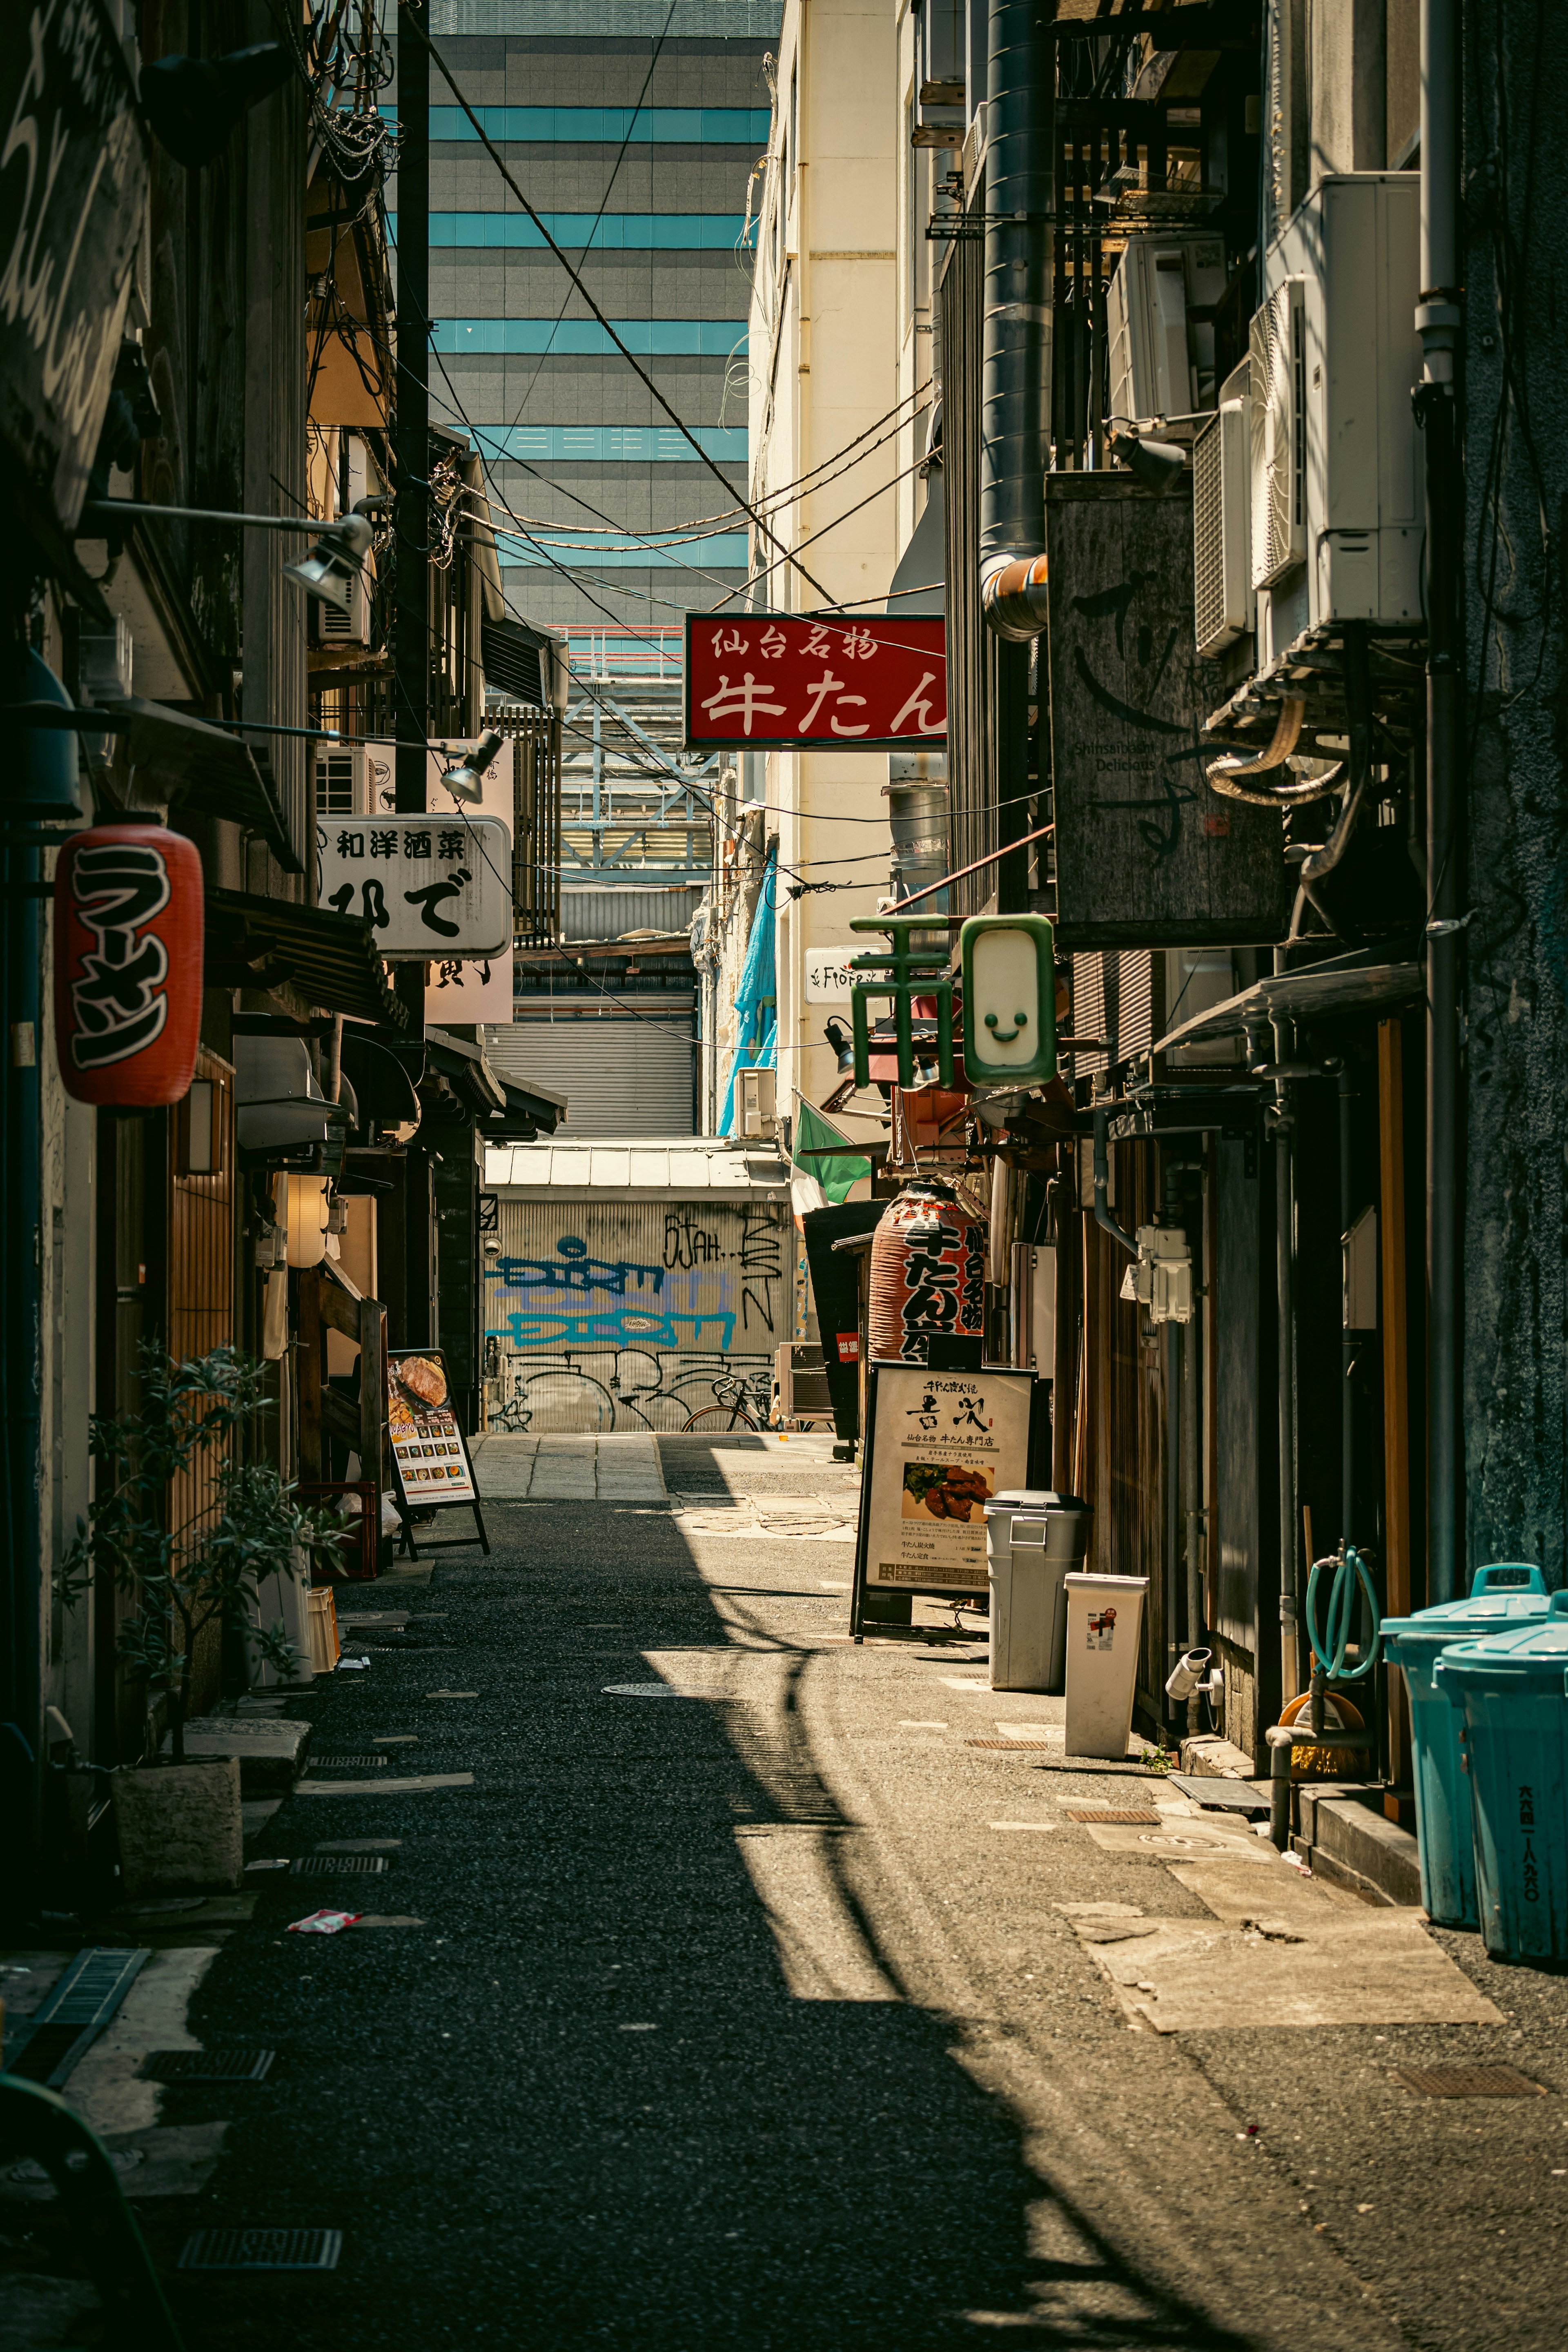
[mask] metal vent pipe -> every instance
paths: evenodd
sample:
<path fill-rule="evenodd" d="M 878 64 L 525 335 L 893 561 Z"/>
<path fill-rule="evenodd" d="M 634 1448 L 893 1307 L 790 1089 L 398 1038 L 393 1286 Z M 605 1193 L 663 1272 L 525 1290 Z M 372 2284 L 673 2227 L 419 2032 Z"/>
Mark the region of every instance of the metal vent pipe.
<path fill-rule="evenodd" d="M 1056 49 L 1050 0 L 991 0 L 984 154 L 984 270 L 980 495 L 982 606 L 989 627 L 1005 638 L 1025 642 L 1042 635 L 1047 624 L 1043 481 L 1050 455 Z"/>

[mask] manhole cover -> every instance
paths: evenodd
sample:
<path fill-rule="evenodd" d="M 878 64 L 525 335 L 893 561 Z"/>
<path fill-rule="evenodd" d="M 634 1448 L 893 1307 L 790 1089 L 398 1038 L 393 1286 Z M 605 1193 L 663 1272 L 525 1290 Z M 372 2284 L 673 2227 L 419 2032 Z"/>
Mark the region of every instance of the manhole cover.
<path fill-rule="evenodd" d="M 382 1874 L 388 1868 L 386 1858 L 381 1854 L 355 1853 L 352 1854 L 296 1857 L 289 1862 L 289 1875 L 324 1875 L 342 1873 Z"/>
<path fill-rule="evenodd" d="M 1122 1824 L 1159 1827 L 1161 1817 L 1157 1812 L 1136 1809 L 1096 1809 L 1090 1810 L 1065 1808 L 1067 1819 L 1082 1823 Z"/>
<path fill-rule="evenodd" d="M 1444 2098 L 1481 2097 L 1521 2097 L 1546 2095 L 1542 2087 L 1511 2067 L 1400 2067 L 1393 2070 L 1394 2078 L 1421 2095 Z"/>
<path fill-rule="evenodd" d="M 1000 1751 L 1042 1751 L 1050 1748 L 1055 1743 L 1035 1740 L 1016 1740 L 1005 1738 L 968 1738 L 964 1744 L 972 1748 Z"/>
<path fill-rule="evenodd" d="M 336 2269 L 342 2244 L 342 2231 L 334 2229 L 230 2229 L 198 2231 L 186 2241 L 178 2260 L 178 2268 L 188 2271 L 329 2271 Z"/>
<path fill-rule="evenodd" d="M 265 2078 L 277 2053 L 270 2049 L 216 2044 L 206 2050 L 157 2052 L 151 2053 L 144 2070 L 147 2077 L 167 2083 L 218 2082 L 226 2083 L 257 2082 Z"/>

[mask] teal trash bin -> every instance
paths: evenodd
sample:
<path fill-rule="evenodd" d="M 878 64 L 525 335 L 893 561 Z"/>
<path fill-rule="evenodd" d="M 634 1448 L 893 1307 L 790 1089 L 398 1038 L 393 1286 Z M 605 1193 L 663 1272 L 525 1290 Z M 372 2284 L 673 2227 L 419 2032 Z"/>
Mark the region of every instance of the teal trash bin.
<path fill-rule="evenodd" d="M 1511 1632 L 1546 1616 L 1550 1601 L 1541 1570 L 1532 1564 L 1500 1563 L 1478 1570 L 1468 1599 L 1423 1610 L 1407 1618 L 1383 1621 L 1384 1654 L 1405 1671 L 1410 1704 L 1414 1778 L 1423 1905 L 1436 1924 L 1474 1928 L 1479 1924 L 1470 1785 L 1463 1767 L 1459 1717 L 1433 1677 L 1437 1658 L 1451 1645 Z"/>
<path fill-rule="evenodd" d="M 1436 1661 L 1436 1683 L 1464 1717 L 1462 1736 L 1473 1803 L 1479 1925 L 1487 1950 L 1496 1959 L 1552 1964 L 1568 1963 L 1568 1591 L 1552 1595 L 1547 1617 L 1509 1633 L 1454 1645 Z"/>

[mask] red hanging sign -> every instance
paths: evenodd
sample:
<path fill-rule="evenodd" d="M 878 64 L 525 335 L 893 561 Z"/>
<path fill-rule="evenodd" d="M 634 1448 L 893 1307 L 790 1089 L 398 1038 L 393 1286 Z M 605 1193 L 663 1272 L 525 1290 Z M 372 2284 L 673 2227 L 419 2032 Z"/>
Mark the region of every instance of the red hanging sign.
<path fill-rule="evenodd" d="M 729 618 L 707 614 L 686 616 L 685 709 L 688 747 L 868 751 L 946 743 L 945 620 L 934 618 L 770 616 Z"/>
<path fill-rule="evenodd" d="M 74 1098 L 100 1105 L 143 1108 L 172 1104 L 186 1095 L 194 1074 L 201 1022 L 204 926 L 203 877 L 200 855 L 192 841 L 153 824 L 96 826 L 72 837 L 61 850 L 55 877 L 55 1026 L 62 1082 Z"/>

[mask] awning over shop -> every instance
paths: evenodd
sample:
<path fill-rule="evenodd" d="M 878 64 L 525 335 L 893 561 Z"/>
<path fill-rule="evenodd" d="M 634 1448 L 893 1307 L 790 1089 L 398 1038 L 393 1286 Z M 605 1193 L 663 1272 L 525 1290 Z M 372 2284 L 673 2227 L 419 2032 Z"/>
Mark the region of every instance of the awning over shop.
<path fill-rule="evenodd" d="M 420 1127 L 421 1108 L 413 1081 L 399 1056 L 368 1036 L 345 1029 L 342 1042 L 342 1068 L 345 1078 L 353 1084 L 359 1114 L 358 1124 L 363 1140 L 386 1140 L 396 1143 L 408 1142 Z"/>
<path fill-rule="evenodd" d="M 405 1030 L 408 1013 L 388 985 L 371 926 L 356 919 L 279 899 L 214 888 L 206 893 L 205 982 L 210 986 L 270 989 L 290 982 L 310 1003 L 323 1009 Z"/>
<path fill-rule="evenodd" d="M 1296 1021 L 1385 1010 L 1420 999 L 1426 984 L 1421 965 L 1412 961 L 1373 961 L 1364 950 L 1298 971 L 1265 976 L 1246 990 L 1194 1016 L 1162 1038 L 1152 1050 L 1161 1054 L 1206 1040 L 1246 1034 L 1248 1028 L 1283 1015 Z"/>
<path fill-rule="evenodd" d="M 566 1109 L 565 1103 L 542 1090 L 518 1086 L 501 1076 L 481 1047 L 434 1026 L 426 1030 L 426 1072 L 443 1078 L 459 1105 L 474 1118 L 479 1134 L 489 1143 L 531 1140 L 541 1132 L 552 1133 Z"/>
<path fill-rule="evenodd" d="M 100 708 L 131 722 L 121 737 L 126 761 L 137 773 L 148 794 L 172 808 L 235 822 L 264 837 L 285 872 L 295 874 L 304 871 L 269 782 L 251 745 L 185 713 L 137 697 L 104 698 Z"/>

